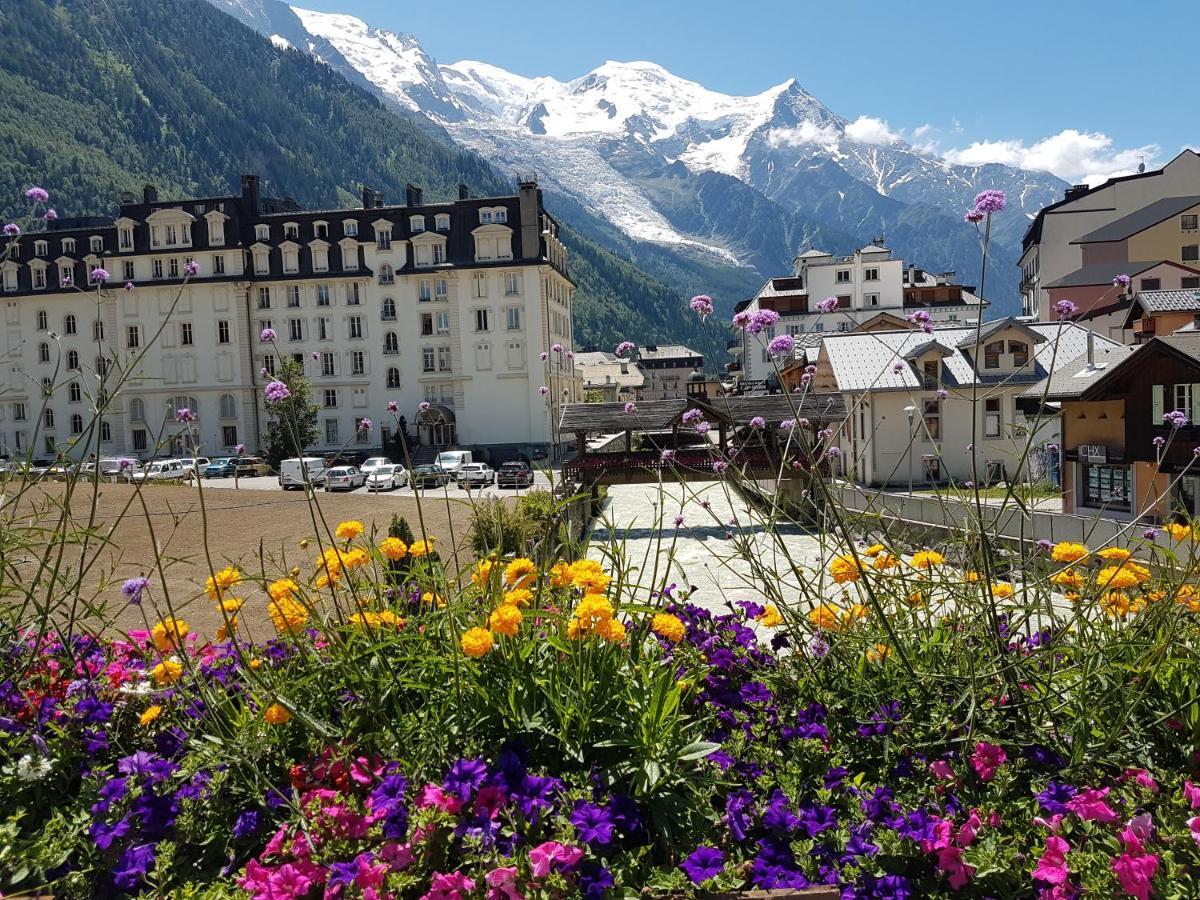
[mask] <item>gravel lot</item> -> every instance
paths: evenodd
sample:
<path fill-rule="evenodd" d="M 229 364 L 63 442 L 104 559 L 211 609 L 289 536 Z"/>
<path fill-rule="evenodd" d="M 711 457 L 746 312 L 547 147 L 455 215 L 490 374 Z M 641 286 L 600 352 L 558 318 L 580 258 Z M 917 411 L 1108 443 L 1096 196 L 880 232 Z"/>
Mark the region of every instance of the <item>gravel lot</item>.
<path fill-rule="evenodd" d="M 281 492 L 295 497 L 299 491 L 283 491 L 279 484 L 277 475 L 236 479 L 228 478 L 203 479 L 203 489 L 227 489 Z M 422 488 L 419 493 L 423 497 L 446 495 L 453 499 L 465 499 L 486 496 L 512 497 L 527 492 L 530 488 L 515 489 L 511 488 L 499 488 L 495 485 L 483 487 L 473 487 L 468 491 L 459 488 L 456 483 L 452 482 L 444 488 Z M 413 498 L 414 488 L 408 486 L 389 491 L 371 492 L 364 486 L 351 491 L 326 492 L 319 487 L 318 491 L 323 496 L 345 495 Z M 533 489 L 549 489 L 550 483 L 544 471 L 535 471 Z"/>

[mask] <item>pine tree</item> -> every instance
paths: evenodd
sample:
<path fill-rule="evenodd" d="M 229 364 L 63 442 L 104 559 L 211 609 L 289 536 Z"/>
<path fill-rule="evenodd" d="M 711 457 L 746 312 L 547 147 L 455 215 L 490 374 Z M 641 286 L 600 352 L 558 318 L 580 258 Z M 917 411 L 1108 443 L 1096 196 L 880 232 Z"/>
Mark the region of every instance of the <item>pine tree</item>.
<path fill-rule="evenodd" d="M 270 404 L 268 408 L 269 418 L 266 455 L 269 465 L 277 469 L 284 458 L 303 457 L 305 448 L 316 442 L 318 408 L 312 401 L 311 384 L 304 375 L 302 364 L 290 358 L 282 358 L 276 380 L 286 385 L 290 393 L 284 401 Z"/>

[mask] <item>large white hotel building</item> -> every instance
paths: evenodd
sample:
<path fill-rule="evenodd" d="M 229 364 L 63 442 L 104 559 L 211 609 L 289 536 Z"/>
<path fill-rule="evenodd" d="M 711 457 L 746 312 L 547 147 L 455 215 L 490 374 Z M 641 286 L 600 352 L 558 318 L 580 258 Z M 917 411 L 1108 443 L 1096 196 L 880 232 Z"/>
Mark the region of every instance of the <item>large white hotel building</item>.
<path fill-rule="evenodd" d="M 258 177 L 246 175 L 237 196 L 161 201 L 153 187 L 123 197 L 115 218 L 59 219 L 42 231 L 0 241 L 0 299 L 4 343 L 0 347 L 0 456 L 53 457 L 71 449 L 94 416 L 94 398 L 103 371 L 112 385 L 128 373 L 103 420 L 99 452 L 143 457 L 189 449 L 174 414 L 185 405 L 195 414 L 200 453 L 216 457 L 243 443 L 253 453 L 268 431 L 263 391 L 281 352 L 302 362 L 319 409 L 317 452 L 355 444 L 377 446 L 395 426 L 387 403 L 396 402 L 414 443 L 473 447 L 502 456 L 548 449 L 559 404 L 580 398 L 571 354 L 574 285 L 566 273 L 566 252 L 533 178 L 521 178 L 516 195 L 474 199 L 463 187 L 453 202 L 424 203 L 420 189 L 409 186 L 404 205 L 386 205 L 382 196 L 364 187 L 361 208 L 309 211 L 292 201 L 261 196 Z M 112 276 L 99 300 L 87 280 L 97 266 Z M 259 341 L 266 326 L 279 334 L 274 348 Z M 383 429 L 367 435 L 356 426 L 365 417 Z M 189 262 L 199 270 L 184 284 Z"/>

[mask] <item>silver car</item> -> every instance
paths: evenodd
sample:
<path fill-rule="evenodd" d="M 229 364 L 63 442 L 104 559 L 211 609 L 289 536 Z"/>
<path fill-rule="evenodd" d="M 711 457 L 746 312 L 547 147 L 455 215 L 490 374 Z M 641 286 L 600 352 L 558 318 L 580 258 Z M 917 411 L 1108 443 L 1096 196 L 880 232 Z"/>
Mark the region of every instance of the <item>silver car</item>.
<path fill-rule="evenodd" d="M 366 484 L 367 476 L 354 466 L 338 466 L 326 471 L 324 491 L 328 492 L 335 491 L 351 491 Z"/>

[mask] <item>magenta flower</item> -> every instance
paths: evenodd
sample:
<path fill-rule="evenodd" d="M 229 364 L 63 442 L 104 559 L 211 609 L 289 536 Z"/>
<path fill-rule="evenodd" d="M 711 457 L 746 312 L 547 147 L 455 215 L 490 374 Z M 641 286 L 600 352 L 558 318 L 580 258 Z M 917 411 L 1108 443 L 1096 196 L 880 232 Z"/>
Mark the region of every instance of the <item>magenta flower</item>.
<path fill-rule="evenodd" d="M 956 891 L 960 890 L 967 885 L 976 868 L 964 862 L 961 849 L 957 847 L 946 846 L 938 849 L 936 859 L 939 870 L 946 874 L 948 883 L 952 890 Z"/>
<path fill-rule="evenodd" d="M 615 355 L 620 356 L 626 356 L 636 351 L 637 347 L 633 342 L 627 341 L 623 341 L 618 344 L 615 349 Z"/>
<path fill-rule="evenodd" d="M 20 227 L 15 223 L 9 223 L 4 225 L 3 230 L 4 235 L 11 237 L 16 237 L 20 235 L 21 231 Z"/>
<path fill-rule="evenodd" d="M 964 215 L 964 221 L 971 224 L 977 224 L 983 220 L 985 214 L 975 209 L 970 209 Z"/>
<path fill-rule="evenodd" d="M 235 446 L 234 454 L 239 456 L 244 454 L 246 449 L 244 443 L 240 443 Z"/>
<path fill-rule="evenodd" d="M 395 400 L 387 402 L 386 407 L 387 411 L 391 413 L 396 413 L 398 410 L 398 404 Z"/>
<path fill-rule="evenodd" d="M 774 355 L 791 355 L 794 351 L 796 342 L 793 336 L 784 334 L 777 336 L 771 340 L 768 346 L 768 351 Z"/>
<path fill-rule="evenodd" d="M 132 291 L 136 285 L 131 281 L 127 281 L 124 286 L 124 291 Z"/>
<path fill-rule="evenodd" d="M 52 208 L 46 211 L 43 218 L 47 221 L 53 221 L 57 220 L 58 216 L 57 212 Z"/>
<path fill-rule="evenodd" d="M 893 372 L 896 374 L 900 374 L 904 369 L 904 363 L 897 361 L 893 366 Z"/>
<path fill-rule="evenodd" d="M 1183 796 L 1190 809 L 1200 809 L 1200 786 L 1195 785 L 1191 780 L 1185 780 L 1183 787 Z"/>
<path fill-rule="evenodd" d="M 1112 869 L 1126 895 L 1143 900 L 1149 900 L 1152 892 L 1152 881 L 1159 864 L 1159 858 L 1156 854 L 1134 853 L 1126 852 L 1112 861 Z"/>
<path fill-rule="evenodd" d="M 1066 855 L 1071 849 L 1067 841 L 1060 837 L 1053 835 L 1047 837 L 1045 850 L 1032 874 L 1034 879 L 1052 885 L 1060 885 L 1066 883 L 1070 876 L 1070 872 L 1066 862 Z"/>
<path fill-rule="evenodd" d="M 47 191 L 40 187 L 35 186 L 28 189 L 25 194 L 27 199 L 34 203 L 46 203 L 49 199 L 49 195 Z"/>
<path fill-rule="evenodd" d="M 364 417 L 358 422 L 358 431 L 365 431 L 369 432 L 373 427 L 373 423 L 370 418 Z"/>
<path fill-rule="evenodd" d="M 274 342 L 277 338 L 277 333 L 273 328 L 267 327 L 262 329 L 260 336 L 260 342 L 267 343 Z"/>
<path fill-rule="evenodd" d="M 714 308 L 713 303 L 710 297 L 706 295 L 698 295 L 691 298 L 690 303 L 690 308 L 699 315 L 703 321 L 714 312 Z"/>
<path fill-rule="evenodd" d="M 536 878 L 545 878 L 553 870 L 561 872 L 568 872 L 574 868 L 582 858 L 583 853 L 582 849 L 570 847 L 554 841 L 548 841 L 531 849 L 529 853 L 529 862 L 532 875 Z"/>
<path fill-rule="evenodd" d="M 948 399 L 948 392 L 945 388 L 940 388 L 936 391 L 936 395 L 938 399 Z"/>
<path fill-rule="evenodd" d="M 431 408 L 431 404 L 427 401 L 421 401 L 418 405 L 419 411 L 426 411 Z"/>
<path fill-rule="evenodd" d="M 971 759 L 972 766 L 981 780 L 987 782 L 993 779 L 998 769 L 1007 762 L 1007 756 L 1003 748 L 997 745 L 985 742 L 978 742 L 975 747 Z"/>
<path fill-rule="evenodd" d="M 277 380 L 273 380 L 264 388 L 264 396 L 267 401 L 271 403 L 280 403 L 286 400 L 290 397 L 290 390 L 286 384 Z"/>
<path fill-rule="evenodd" d="M 1105 801 L 1110 789 L 1106 787 L 1101 789 L 1089 788 L 1081 791 L 1074 797 L 1066 803 L 1067 809 L 1085 821 L 1094 821 L 1106 824 L 1116 822 L 1119 818 L 1117 814 Z"/>
<path fill-rule="evenodd" d="M 750 313 L 744 310 L 737 313 L 731 318 L 731 324 L 735 327 L 740 328 L 744 328 L 750 323 Z"/>
<path fill-rule="evenodd" d="M 836 297 L 828 297 L 816 303 L 816 309 L 822 313 L 830 313 L 838 309 L 839 302 Z"/>
<path fill-rule="evenodd" d="M 931 322 L 931 316 L 929 312 L 925 310 L 917 310 L 906 317 L 907 321 L 912 324 L 921 326 Z"/>
<path fill-rule="evenodd" d="M 684 517 L 681 515 L 675 515 L 673 522 L 676 528 L 684 526 Z"/>
<path fill-rule="evenodd" d="M 196 415 L 190 408 L 182 407 L 176 410 L 176 423 L 191 423 L 196 421 Z"/>
<path fill-rule="evenodd" d="M 761 430 L 766 427 L 765 419 L 761 416 L 755 416 L 750 420 L 749 424 L 752 429 Z"/>
<path fill-rule="evenodd" d="M 550 347 L 551 351 L 560 354 L 564 352 L 564 348 L 562 344 L 556 342 Z"/>
<path fill-rule="evenodd" d="M 189 277 L 197 275 L 199 270 L 199 264 L 194 260 L 188 260 L 183 267 L 184 275 Z"/>
<path fill-rule="evenodd" d="M 675 451 L 668 449 L 661 451 L 660 457 L 662 462 L 669 463 L 673 461 L 675 457 Z"/>
<path fill-rule="evenodd" d="M 704 435 L 710 431 L 711 427 L 707 421 L 699 421 L 693 426 L 697 434 Z"/>
<path fill-rule="evenodd" d="M 1129 275 L 1122 273 L 1114 277 L 1112 283 L 1114 287 L 1126 288 L 1131 284 L 1131 279 Z"/>
<path fill-rule="evenodd" d="M 550 387 L 543 385 L 538 388 L 540 396 L 547 396 L 550 392 Z"/>
<path fill-rule="evenodd" d="M 724 474 L 728 468 L 728 463 L 723 460 L 715 460 L 712 464 L 712 469 L 715 474 L 720 475 Z"/>
<path fill-rule="evenodd" d="M 974 210 L 985 213 L 993 213 L 1003 211 L 1006 205 L 1006 200 L 1005 195 L 1002 191 L 989 189 L 981 192 L 976 196 L 974 204 Z"/>
<path fill-rule="evenodd" d="M 91 270 L 89 276 L 89 281 L 94 284 L 96 284 L 108 281 L 110 277 L 108 271 L 101 267 L 96 267 Z"/>
<path fill-rule="evenodd" d="M 928 768 L 931 774 L 938 780 L 947 782 L 955 780 L 955 776 L 950 761 L 943 759 L 939 759 L 930 763 Z"/>
<path fill-rule="evenodd" d="M 1063 299 L 1057 302 L 1054 306 L 1054 310 L 1059 319 L 1065 319 L 1074 316 L 1078 311 L 1078 306 L 1070 300 Z"/>
<path fill-rule="evenodd" d="M 632 414 L 636 413 L 637 408 L 635 402 L 626 402 L 624 406 L 624 410 L 626 414 Z"/>

